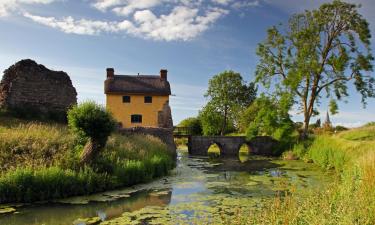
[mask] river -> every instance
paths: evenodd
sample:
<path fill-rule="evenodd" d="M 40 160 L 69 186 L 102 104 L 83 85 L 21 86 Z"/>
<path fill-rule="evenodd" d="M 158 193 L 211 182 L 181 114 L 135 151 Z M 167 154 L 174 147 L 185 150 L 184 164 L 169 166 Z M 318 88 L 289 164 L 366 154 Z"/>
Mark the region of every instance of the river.
<path fill-rule="evenodd" d="M 240 160 L 236 158 L 225 159 L 208 157 L 189 157 L 186 152 L 179 151 L 177 166 L 171 173 L 171 175 L 147 184 L 137 185 L 133 187 L 84 197 L 77 197 L 49 202 L 45 202 L 28 205 L 14 205 L 17 211 L 12 214 L 0 215 L 0 225 L 85 225 L 88 218 L 104 221 L 103 224 L 127 224 L 131 221 L 138 221 L 142 224 L 149 224 L 144 221 L 153 221 L 161 224 L 186 222 L 193 224 L 198 220 L 206 220 L 206 223 L 213 223 L 215 215 L 232 214 L 245 207 L 256 207 L 262 200 L 292 189 L 300 193 L 329 183 L 333 178 L 332 174 L 324 172 L 314 165 L 300 161 L 286 161 L 272 158 L 258 157 L 249 157 L 241 154 Z"/>

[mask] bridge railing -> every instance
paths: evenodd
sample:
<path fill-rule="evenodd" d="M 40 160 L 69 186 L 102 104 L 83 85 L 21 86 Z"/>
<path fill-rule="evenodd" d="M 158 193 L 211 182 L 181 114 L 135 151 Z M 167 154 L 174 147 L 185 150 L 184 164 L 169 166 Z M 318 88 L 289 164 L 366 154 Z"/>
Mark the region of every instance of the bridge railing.
<path fill-rule="evenodd" d="M 190 127 L 174 127 L 173 130 L 173 135 L 176 136 L 189 136 L 193 134 L 193 133 Z"/>

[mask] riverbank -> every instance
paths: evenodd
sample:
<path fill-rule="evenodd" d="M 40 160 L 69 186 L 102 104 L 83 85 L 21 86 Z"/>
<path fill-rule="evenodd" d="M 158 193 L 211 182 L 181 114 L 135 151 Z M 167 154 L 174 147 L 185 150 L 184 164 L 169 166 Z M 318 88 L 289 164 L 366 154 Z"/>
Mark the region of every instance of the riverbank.
<path fill-rule="evenodd" d="M 375 224 L 375 127 L 372 123 L 363 127 L 342 132 L 338 134 L 317 136 L 309 143 L 305 143 L 296 146 L 293 150 L 294 154 L 307 161 L 311 161 L 323 168 L 327 170 L 334 169 L 340 177 L 340 180 L 331 184 L 328 188 L 312 191 L 307 194 L 305 198 L 298 198 L 293 192 L 283 193 L 273 199 L 268 200 L 260 207 L 237 215 L 232 224 L 341 224 L 350 225 L 355 224 L 368 225 Z"/>
<path fill-rule="evenodd" d="M 165 144 L 158 139 L 151 136 L 138 135 L 128 136 L 122 136 L 114 133 L 109 139 L 106 146 L 94 162 L 82 168 L 79 164 L 79 157 L 86 140 L 82 140 L 70 133 L 64 124 L 34 122 L 1 116 L 0 121 L 0 203 L 17 202 L 34 202 L 80 195 L 85 195 L 146 182 L 158 177 L 166 175 L 170 169 L 174 168 L 175 163 Z"/>
<path fill-rule="evenodd" d="M 333 180 L 332 173 L 326 173 L 314 164 L 297 161 L 289 161 L 266 157 L 252 156 L 246 161 L 242 162 L 235 158 L 213 158 L 200 156 L 190 157 L 187 152 L 178 150 L 177 166 L 169 175 L 146 184 L 137 185 L 122 189 L 86 196 L 74 197 L 43 204 L 34 204 L 27 206 L 15 207 L 18 213 L 0 216 L 0 224 L 15 225 L 32 225 L 49 224 L 60 225 L 73 224 L 77 225 L 89 220 L 100 219 L 102 224 L 220 224 L 223 214 L 228 213 L 233 216 L 237 210 L 256 206 L 265 199 L 272 198 L 279 190 L 288 190 L 290 186 L 298 186 L 300 191 L 325 186 Z"/>

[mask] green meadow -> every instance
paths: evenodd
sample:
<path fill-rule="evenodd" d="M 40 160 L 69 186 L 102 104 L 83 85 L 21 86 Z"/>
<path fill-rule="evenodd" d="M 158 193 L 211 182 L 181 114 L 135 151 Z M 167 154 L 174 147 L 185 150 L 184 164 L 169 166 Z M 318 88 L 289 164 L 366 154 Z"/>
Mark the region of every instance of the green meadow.
<path fill-rule="evenodd" d="M 0 165 L 1 169 L 0 180 L 0 203 L 15 202 L 33 202 L 79 195 L 84 195 L 149 181 L 154 178 L 166 175 L 170 169 L 174 167 L 174 160 L 169 154 L 166 146 L 160 140 L 150 136 L 137 135 L 131 136 L 122 136 L 115 133 L 110 136 L 105 147 L 98 157 L 90 165 L 80 166 L 79 161 L 80 154 L 86 141 L 70 133 L 66 125 L 54 123 L 38 122 L 33 122 L 2 116 L 0 120 Z"/>

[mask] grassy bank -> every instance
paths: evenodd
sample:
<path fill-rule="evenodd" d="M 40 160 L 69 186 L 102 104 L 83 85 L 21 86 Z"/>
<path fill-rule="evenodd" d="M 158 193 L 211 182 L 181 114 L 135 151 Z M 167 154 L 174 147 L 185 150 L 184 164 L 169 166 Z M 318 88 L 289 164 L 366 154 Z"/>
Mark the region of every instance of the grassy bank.
<path fill-rule="evenodd" d="M 293 186 L 288 194 L 281 193 L 280 196 L 266 201 L 261 207 L 249 212 L 240 212 L 236 221 L 231 221 L 232 224 L 343 224 L 347 225 L 358 224 L 375 224 L 375 131 L 375 125 L 363 126 L 365 127 L 350 130 L 334 135 L 324 135 L 318 136 L 308 144 L 305 150 L 299 145 L 294 149 L 295 153 L 306 160 L 311 161 L 326 169 L 335 169 L 340 176 L 340 180 L 334 183 L 327 188 L 322 190 L 314 190 L 306 194 L 306 197 L 300 198 L 293 193 Z"/>
<path fill-rule="evenodd" d="M 11 202 L 30 202 L 79 195 L 84 195 L 143 182 L 165 175 L 174 165 L 174 161 L 169 154 L 166 146 L 160 140 L 150 136 L 135 135 L 127 137 L 115 134 L 110 137 L 105 148 L 93 163 L 83 168 L 79 166 L 79 157 L 86 140 L 81 140 L 69 132 L 66 126 L 58 124 L 31 122 L 1 117 L 0 122 L 0 165 L 1 169 L 0 180 L 0 203 Z"/>

